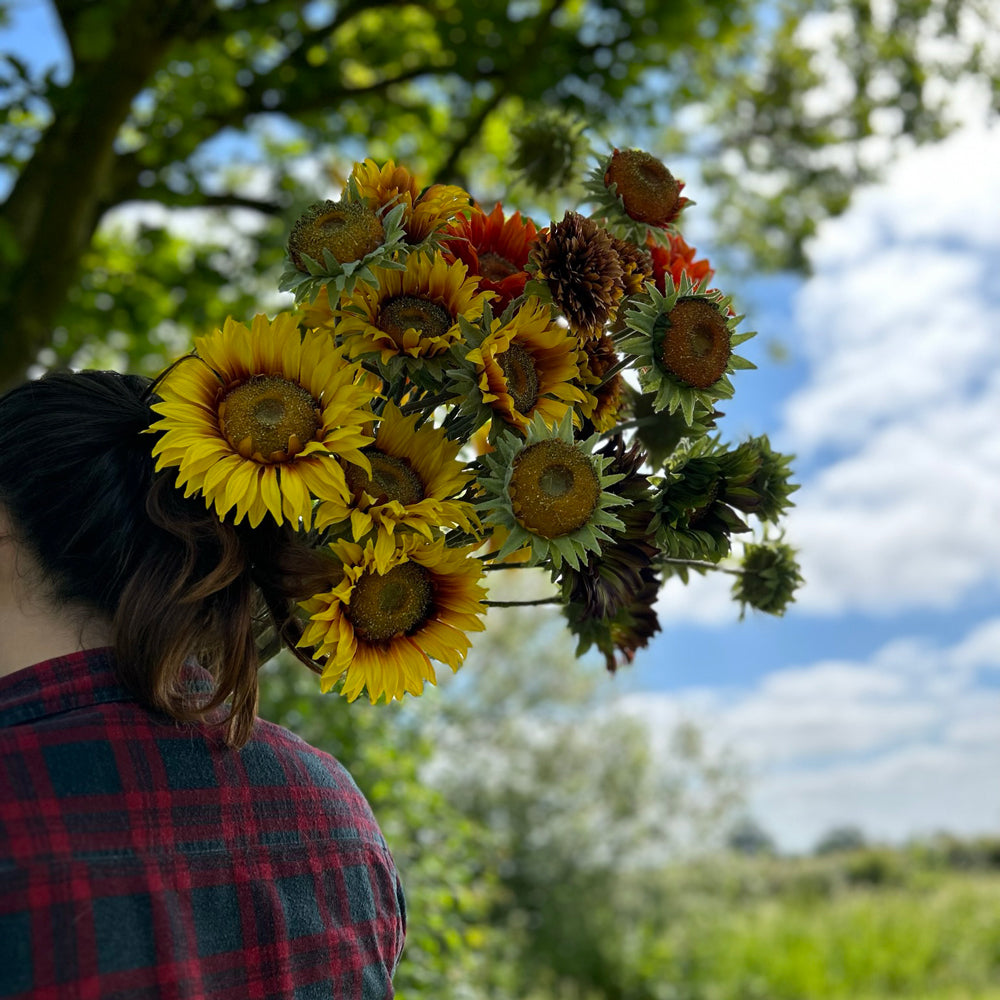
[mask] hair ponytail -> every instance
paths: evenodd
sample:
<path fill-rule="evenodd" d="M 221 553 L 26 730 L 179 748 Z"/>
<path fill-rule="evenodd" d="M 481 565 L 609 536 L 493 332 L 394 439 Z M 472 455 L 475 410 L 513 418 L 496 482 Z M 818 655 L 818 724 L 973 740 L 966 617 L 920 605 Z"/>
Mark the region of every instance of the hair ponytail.
<path fill-rule="evenodd" d="M 238 748 L 249 740 L 257 708 L 259 656 L 256 641 L 266 626 L 314 671 L 322 668 L 294 646 L 301 633 L 294 604 L 328 585 L 331 573 L 326 558 L 299 541 L 288 526 L 263 525 L 253 530 L 223 522 L 198 498 L 186 498 L 174 485 L 174 472 L 154 473 L 150 436 L 141 433 L 151 422 L 149 379 L 108 372 L 56 373 L 18 387 L 0 399 L 0 501 L 9 513 L 19 539 L 36 557 L 54 602 L 93 609 L 110 619 L 116 665 L 121 681 L 141 703 L 184 721 L 206 718 L 228 700 L 231 707 L 224 721 L 226 741 Z M 214 674 L 216 685 L 211 698 L 195 701 L 182 686 L 184 663 L 193 655 Z"/>

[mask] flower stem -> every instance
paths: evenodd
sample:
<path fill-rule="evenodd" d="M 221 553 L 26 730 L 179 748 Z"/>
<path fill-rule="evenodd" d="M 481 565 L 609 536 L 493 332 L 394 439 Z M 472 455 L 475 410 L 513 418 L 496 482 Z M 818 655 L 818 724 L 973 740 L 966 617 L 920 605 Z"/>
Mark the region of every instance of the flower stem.
<path fill-rule="evenodd" d="M 431 410 L 454 399 L 454 394 L 446 392 L 431 396 L 427 396 L 404 404 L 401 408 L 401 412 L 404 416 L 416 412 L 426 410 Z"/>
<path fill-rule="evenodd" d="M 630 354 L 621 359 L 615 364 L 604 374 L 598 387 L 599 388 L 607 383 L 616 375 L 628 367 L 636 360 L 636 356 Z"/>
<path fill-rule="evenodd" d="M 489 607 L 507 607 L 536 606 L 558 604 L 562 604 L 562 599 L 558 597 L 554 596 L 552 597 L 521 601 L 496 601 L 486 600 L 479 602 Z"/>
<path fill-rule="evenodd" d="M 744 570 L 739 568 L 726 567 L 709 561 L 666 557 L 662 557 L 658 561 L 663 564 L 687 566 L 693 568 L 711 570 L 737 576 L 744 576 Z"/>

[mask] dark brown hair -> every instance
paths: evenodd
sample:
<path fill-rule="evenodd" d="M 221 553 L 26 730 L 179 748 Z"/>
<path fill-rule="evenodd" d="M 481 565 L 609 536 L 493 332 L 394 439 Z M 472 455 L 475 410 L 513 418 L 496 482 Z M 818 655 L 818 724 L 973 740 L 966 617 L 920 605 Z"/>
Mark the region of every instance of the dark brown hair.
<path fill-rule="evenodd" d="M 226 742 L 241 747 L 250 737 L 257 706 L 258 644 L 269 631 L 273 651 L 285 644 L 315 671 L 322 668 L 294 647 L 302 628 L 295 614 L 295 602 L 328 587 L 332 571 L 326 558 L 306 545 L 289 527 L 266 521 L 256 529 L 224 522 L 198 497 L 185 498 L 171 470 L 155 473 L 151 450 L 156 436 L 144 432 L 156 416 L 150 409 L 152 383 L 144 378 L 110 372 L 54 373 L 19 386 L 0 398 L 0 498 L 19 540 L 36 558 L 54 602 L 93 609 L 110 619 L 116 668 L 123 683 L 141 703 L 185 722 L 206 718 L 228 700 L 231 707 L 224 720 Z M 181 675 L 185 661 L 194 656 L 215 675 L 216 687 L 211 699 L 197 702 L 184 692 Z"/>

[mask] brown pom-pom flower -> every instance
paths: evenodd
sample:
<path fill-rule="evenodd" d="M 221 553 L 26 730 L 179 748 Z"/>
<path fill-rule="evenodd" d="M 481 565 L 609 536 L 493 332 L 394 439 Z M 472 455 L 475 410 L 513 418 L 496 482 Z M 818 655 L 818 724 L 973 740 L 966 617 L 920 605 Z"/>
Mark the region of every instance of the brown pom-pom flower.
<path fill-rule="evenodd" d="M 531 255 L 529 266 L 536 278 L 547 283 L 553 301 L 566 318 L 574 332 L 587 336 L 598 336 L 606 324 L 613 320 L 625 291 L 625 272 L 621 257 L 615 248 L 611 235 L 594 221 L 574 212 L 567 212 L 563 220 L 553 225 L 546 234 L 541 234 Z"/>

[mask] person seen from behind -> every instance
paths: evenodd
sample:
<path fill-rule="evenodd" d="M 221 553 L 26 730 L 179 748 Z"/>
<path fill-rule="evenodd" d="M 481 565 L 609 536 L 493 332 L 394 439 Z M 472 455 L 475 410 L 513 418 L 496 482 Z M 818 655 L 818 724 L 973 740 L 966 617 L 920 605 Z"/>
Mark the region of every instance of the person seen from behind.
<path fill-rule="evenodd" d="M 405 938 L 405 904 L 395 866 L 371 810 L 348 773 L 338 762 L 279 727 L 256 718 L 259 646 L 264 634 L 293 650 L 298 636 L 294 605 L 322 585 L 325 563 L 285 525 L 233 526 L 174 486 L 174 470 L 154 473 L 150 380 L 107 372 L 55 373 L 16 388 L 0 399 L 0 998 L 169 997 L 178 1000 L 382 1000 L 393 996 L 392 978 Z"/>

